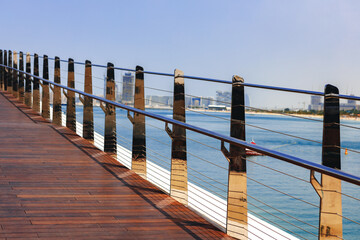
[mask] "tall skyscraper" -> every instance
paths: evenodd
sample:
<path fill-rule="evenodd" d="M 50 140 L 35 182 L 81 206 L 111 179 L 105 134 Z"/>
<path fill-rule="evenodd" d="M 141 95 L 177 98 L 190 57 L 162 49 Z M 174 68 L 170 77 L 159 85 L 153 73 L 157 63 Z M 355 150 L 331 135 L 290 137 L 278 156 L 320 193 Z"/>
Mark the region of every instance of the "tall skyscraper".
<path fill-rule="evenodd" d="M 123 84 L 122 99 L 122 103 L 129 104 L 133 104 L 134 102 L 134 76 L 131 74 L 133 73 L 125 73 L 123 76 Z"/>

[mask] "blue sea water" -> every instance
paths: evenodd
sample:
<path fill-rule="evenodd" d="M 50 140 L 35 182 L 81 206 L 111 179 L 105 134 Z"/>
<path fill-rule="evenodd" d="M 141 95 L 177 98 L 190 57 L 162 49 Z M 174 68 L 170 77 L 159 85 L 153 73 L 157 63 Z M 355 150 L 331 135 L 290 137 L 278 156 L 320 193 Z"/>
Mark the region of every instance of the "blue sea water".
<path fill-rule="evenodd" d="M 319 198 L 309 182 L 310 171 L 276 159 L 265 156 L 253 156 L 248 158 L 247 164 L 248 188 L 248 207 L 250 213 L 282 229 L 299 238 L 316 239 L 319 213 Z M 220 151 L 220 141 L 187 130 L 187 143 L 188 173 L 189 181 L 221 197 L 226 199 L 228 171 L 228 162 Z M 321 144 L 247 126 L 246 131 L 247 141 L 255 140 L 256 144 L 314 162 L 321 163 Z M 256 115 L 246 114 L 246 123 L 320 142 L 322 141 L 322 123 L 308 120 L 277 115 Z M 147 158 L 168 170 L 170 169 L 171 149 L 171 140 L 165 131 L 165 124 L 161 122 L 150 118 L 146 118 L 147 152 Z M 357 239 L 360 234 L 360 216 L 359 201 L 353 198 L 360 198 L 359 187 L 343 182 L 342 186 L 343 196 L 343 224 L 344 239 Z M 185 116 L 188 123 L 229 136 L 230 122 L 230 114 L 221 112 L 207 113 L 211 117 L 200 113 L 187 111 Z M 117 131 L 118 143 L 131 151 L 132 135 L 132 125 L 127 118 L 127 111 L 117 109 Z M 357 138 L 360 131 L 352 128 L 341 127 L 341 146 L 360 151 L 360 142 Z M 360 174 L 360 154 L 349 151 L 347 156 L 342 149 L 342 170 L 356 175 Z M 103 134 L 104 122 L 104 114 L 99 107 L 94 107 L 95 132 Z M 171 118 L 173 112 L 169 110 L 148 110 L 154 113 Z M 352 121 L 342 121 L 342 123 L 360 128 L 360 122 Z M 82 108 L 77 106 L 77 121 L 82 122 Z"/>

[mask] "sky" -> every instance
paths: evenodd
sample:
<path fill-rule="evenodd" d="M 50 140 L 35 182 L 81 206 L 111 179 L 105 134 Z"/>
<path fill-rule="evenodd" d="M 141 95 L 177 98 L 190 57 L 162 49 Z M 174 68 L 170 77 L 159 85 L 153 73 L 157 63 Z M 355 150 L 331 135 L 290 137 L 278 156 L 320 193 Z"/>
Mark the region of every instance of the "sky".
<path fill-rule="evenodd" d="M 1 30 L 0 49 L 46 54 L 50 57 L 58 56 L 62 59 L 73 58 L 77 61 L 89 60 L 100 65 L 111 61 L 115 66 L 134 69 L 136 65 L 142 65 L 144 70 L 171 73 L 177 68 L 190 75 L 230 80 L 234 74 L 243 77 L 247 83 L 262 84 L 319 91 L 323 91 L 325 84 L 332 84 L 339 87 L 340 93 L 360 95 L 360 0 L 259 0 L 255 1 L 235 0 L 214 1 L 210 0 L 142 0 L 134 1 L 118 0 L 114 1 L 70 0 L 55 1 L 25 0 L 10 1 L 0 0 L 2 11 L 0 17 L 2 25 Z M 310 96 L 246 88 L 246 92 L 250 97 L 250 106 L 265 108 L 303 107 L 309 104 Z M 201 96 L 215 96 L 216 90 L 231 90 L 229 86 L 205 82 L 186 80 L 185 85 L 186 93 Z M 173 90 L 173 79 L 145 75 L 146 86 L 160 89 Z M 103 69 L 93 73 L 99 78 L 103 78 Z M 145 94 L 167 94 L 147 89 Z M 83 73 L 83 68 L 79 66 L 75 70 Z M 120 81 L 120 72 L 117 77 Z"/>

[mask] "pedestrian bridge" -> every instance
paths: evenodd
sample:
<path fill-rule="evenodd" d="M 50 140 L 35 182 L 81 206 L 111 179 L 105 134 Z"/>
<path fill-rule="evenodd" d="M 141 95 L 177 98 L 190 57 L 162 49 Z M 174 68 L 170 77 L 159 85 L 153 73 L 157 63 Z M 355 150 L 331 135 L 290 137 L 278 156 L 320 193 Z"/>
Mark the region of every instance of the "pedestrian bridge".
<path fill-rule="evenodd" d="M 0 239 L 40 238 L 57 239 L 228 239 L 355 239 L 360 234 L 358 209 L 360 177 L 341 170 L 341 151 L 345 149 L 340 143 L 340 128 L 360 129 L 340 122 L 339 99 L 347 99 L 359 101 L 360 97 L 340 94 L 336 86 L 326 85 L 324 92 L 319 92 L 245 83 L 241 77 L 234 76 L 232 81 L 189 76 L 176 69 L 173 74 L 146 71 L 138 65 L 135 69 L 118 68 L 111 63 L 104 65 L 76 62 L 72 59 L 64 60 L 42 56 L 27 54 L 25 72 L 23 52 L 0 51 L 0 214 Z M 252 108 L 244 104 L 245 87 L 265 89 L 271 91 L 323 96 L 324 100 L 323 120 L 315 119 L 283 113 L 284 116 L 321 122 L 323 126 L 322 142 L 245 123 L 245 108 Z M 230 134 L 226 135 L 187 123 L 185 113 L 194 110 L 185 107 L 185 79 L 231 85 L 232 91 L 230 125 Z M 319 144 L 322 150 L 321 164 L 260 146 L 245 142 L 245 130 L 247 126 Z M 172 78 L 174 83 L 173 100 L 173 118 L 165 117 L 145 109 L 145 75 L 153 75 Z M 135 76 L 133 105 L 123 104 L 115 101 L 115 71 L 134 72 Z M 249 163 L 270 171 L 269 179 L 286 175 L 289 179 L 276 186 L 246 173 Z M 105 97 L 93 95 L 93 67 L 106 70 Z M 299 175 L 282 167 L 278 168 L 247 156 L 247 149 L 273 159 L 287 166 L 294 166 L 305 175 Z M 117 133 L 117 129 L 124 130 L 128 127 L 118 122 L 117 109 L 126 110 L 126 118 L 131 124 L 132 139 L 127 139 Z M 225 160 L 221 162 L 199 156 L 189 150 L 189 142 L 195 143 Z M 257 184 L 284 197 L 276 201 L 267 198 L 267 193 L 258 192 L 254 195 L 248 181 Z M 94 121 L 94 106 L 97 102 L 103 112 L 104 128 L 96 132 Z M 147 134 L 146 127 L 154 127 L 171 139 L 169 144 Z M 209 164 L 213 169 L 211 173 L 190 167 L 187 161 L 195 158 L 203 164 Z M 170 151 L 169 159 L 147 143 L 151 139 Z M 195 133 L 216 141 L 216 146 L 195 139 L 188 133 Z M 78 121 L 76 110 L 76 95 L 82 104 L 82 121 Z M 75 87 L 76 75 L 81 75 L 84 80 L 82 90 Z M 311 187 L 312 192 L 306 195 L 300 195 L 300 186 Z M 67 64 L 66 85 L 61 78 L 61 67 Z M 219 180 L 220 171 L 225 171 L 227 182 Z M 149 124 L 150 120 L 160 122 L 160 127 Z M 360 153 L 357 149 L 345 148 L 352 153 Z M 54 62 L 54 68 L 49 70 L 49 60 Z M 44 62 L 39 67 L 39 57 Z M 49 71 L 54 80 L 49 80 Z M 39 76 L 40 68 L 44 74 Z"/>

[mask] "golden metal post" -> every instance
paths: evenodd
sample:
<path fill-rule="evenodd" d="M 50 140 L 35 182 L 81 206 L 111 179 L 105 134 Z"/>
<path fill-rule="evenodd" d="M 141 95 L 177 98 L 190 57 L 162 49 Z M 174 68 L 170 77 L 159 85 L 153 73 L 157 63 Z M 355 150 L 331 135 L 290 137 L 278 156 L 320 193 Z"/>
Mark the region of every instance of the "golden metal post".
<path fill-rule="evenodd" d="M 104 151 L 112 154 L 116 154 L 117 150 L 116 123 L 116 109 L 112 104 L 106 104 L 105 108 L 101 102 L 101 107 L 105 114 L 105 123 L 104 146 Z M 112 63 L 108 63 L 107 66 L 106 92 L 106 99 L 110 100 L 111 101 L 115 101 L 115 93 L 114 66 Z"/>
<path fill-rule="evenodd" d="M 132 155 L 132 169 L 138 174 L 144 178 L 146 178 L 146 147 L 145 116 L 140 114 L 135 113 L 133 117 L 128 114 L 129 118 L 133 124 L 133 132 Z M 134 103 L 134 107 L 138 109 L 145 110 L 144 82 L 144 77 L 143 68 L 139 66 L 136 66 L 135 86 Z"/>
<path fill-rule="evenodd" d="M 313 171 L 311 171 L 310 181 L 320 198 L 320 208 L 319 231 L 318 239 L 323 240 L 330 240 L 342 238 L 342 211 L 341 188 L 341 180 L 324 174 L 321 175 L 321 183 L 318 182 L 315 177 Z M 340 127 L 339 98 L 335 97 L 340 93 L 337 87 L 330 85 L 325 85 L 324 108 L 323 146 L 322 151 L 322 164 L 325 166 L 341 170 L 340 139 Z"/>
<path fill-rule="evenodd" d="M 39 79 L 35 78 L 33 80 L 33 109 L 34 111 L 39 113 L 41 111 L 40 108 L 40 96 L 39 87 L 40 89 Z M 38 76 L 39 76 L 39 61 L 38 54 L 34 54 L 34 64 L 33 75 Z"/>
<path fill-rule="evenodd" d="M 31 77 L 28 75 L 26 75 L 25 86 L 25 103 L 28 107 L 32 107 L 32 101 L 31 96 L 32 96 L 31 92 L 32 88 L 31 83 Z M 26 55 L 26 71 L 27 73 L 31 73 L 31 62 L 30 55 L 28 52 Z"/>
<path fill-rule="evenodd" d="M 13 78 L 12 76 L 13 83 L 12 81 L 13 87 L 13 96 L 16 98 L 18 98 L 18 72 L 15 70 L 13 70 Z M 18 55 L 16 51 L 14 51 L 13 54 L 13 68 L 17 69 L 18 67 Z"/>
<path fill-rule="evenodd" d="M 54 86 L 55 87 L 51 88 L 53 91 L 53 123 L 56 125 L 61 126 L 62 124 L 62 119 L 61 114 L 62 116 L 61 101 L 61 91 L 60 87 Z M 60 73 L 60 61 L 59 57 L 55 57 L 54 79 L 54 82 L 57 83 L 61 84 Z"/>
<path fill-rule="evenodd" d="M 67 99 L 66 116 L 66 126 L 73 131 L 76 132 L 76 118 L 75 99 L 75 93 L 71 91 L 67 91 L 66 93 L 65 91 L 63 92 Z M 68 87 L 73 88 L 75 88 L 74 69 L 74 60 L 70 58 L 69 57 L 68 64 Z"/>
<path fill-rule="evenodd" d="M 95 141 L 94 140 L 94 130 L 93 109 L 93 99 L 90 98 L 85 96 L 83 97 L 79 96 L 81 101 L 83 104 L 83 138 L 88 140 L 91 142 Z M 92 94 L 92 66 L 90 61 L 86 60 L 85 65 L 84 93 L 85 92 L 89 94 Z"/>
<path fill-rule="evenodd" d="M 20 102 L 24 103 L 24 75 L 23 73 L 19 73 L 19 82 L 18 86 L 19 100 Z M 19 59 L 19 69 L 20 71 L 24 71 L 24 61 L 23 52 L 20 52 Z"/>
<path fill-rule="evenodd" d="M 42 85 L 41 83 L 42 89 L 42 117 L 46 119 L 49 119 L 50 117 L 50 102 L 49 83 L 43 81 Z M 47 80 L 49 79 L 48 64 L 48 56 L 46 55 L 44 55 L 43 60 L 43 78 Z"/>
<path fill-rule="evenodd" d="M 170 186 L 170 192 L 171 196 L 184 205 L 188 205 L 188 188 L 187 165 L 186 140 L 186 130 L 181 127 L 173 125 L 172 131 L 166 126 L 166 130 L 172 139 L 171 169 Z M 174 74 L 174 89 L 173 112 L 173 119 L 179 121 L 186 122 L 185 111 L 185 105 L 184 82 L 183 73 L 181 70 L 175 69 Z"/>
<path fill-rule="evenodd" d="M 228 189 L 227 220 L 226 230 L 228 235 L 240 239 L 248 239 L 247 192 L 246 160 L 246 148 L 230 145 L 230 152 L 228 152 L 223 143 L 221 149 L 225 156 L 229 162 Z M 230 133 L 231 137 L 237 138 L 245 141 L 245 109 L 244 104 L 245 100 L 244 87 L 242 84 L 244 82 L 243 78 L 234 75 L 232 81 L 231 124 Z"/>

